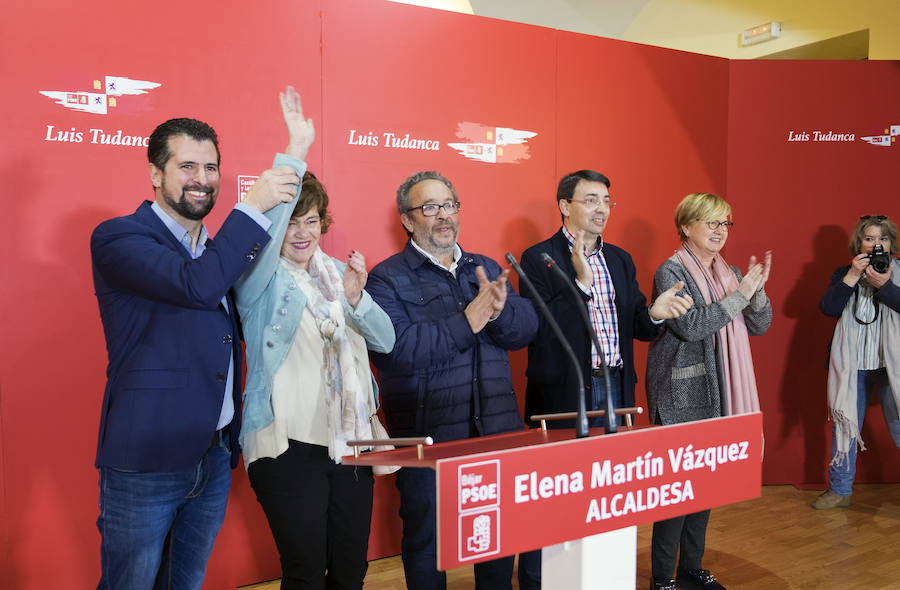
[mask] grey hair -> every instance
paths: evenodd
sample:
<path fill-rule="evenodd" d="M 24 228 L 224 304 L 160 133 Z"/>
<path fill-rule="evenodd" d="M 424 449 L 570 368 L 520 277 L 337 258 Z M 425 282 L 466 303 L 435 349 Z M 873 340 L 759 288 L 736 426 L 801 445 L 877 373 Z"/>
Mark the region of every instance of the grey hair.
<path fill-rule="evenodd" d="M 458 201 L 458 196 L 451 182 L 446 177 L 435 171 L 419 171 L 405 179 L 398 188 L 397 193 L 397 207 L 400 214 L 408 213 L 409 205 L 409 193 L 412 187 L 421 182 L 427 180 L 436 180 L 441 182 L 449 189 L 453 196 L 454 202 Z"/>

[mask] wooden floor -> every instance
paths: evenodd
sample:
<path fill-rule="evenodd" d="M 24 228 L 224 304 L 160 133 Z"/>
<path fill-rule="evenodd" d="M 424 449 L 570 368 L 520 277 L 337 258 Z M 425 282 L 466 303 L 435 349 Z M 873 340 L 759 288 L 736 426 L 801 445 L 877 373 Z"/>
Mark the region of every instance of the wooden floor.
<path fill-rule="evenodd" d="M 709 525 L 704 566 L 712 571 L 729 590 L 863 590 L 900 589 L 900 484 L 856 484 L 850 507 L 823 511 L 814 510 L 809 505 L 820 492 L 799 490 L 791 486 L 764 486 L 761 498 L 713 510 Z M 406 590 L 400 557 L 391 557 L 370 562 L 364 590 Z M 638 528 L 637 589 L 649 588 L 651 524 Z M 448 571 L 448 590 L 474 589 L 472 569 L 468 567 Z M 243 587 L 258 590 L 278 590 L 278 581 Z"/>

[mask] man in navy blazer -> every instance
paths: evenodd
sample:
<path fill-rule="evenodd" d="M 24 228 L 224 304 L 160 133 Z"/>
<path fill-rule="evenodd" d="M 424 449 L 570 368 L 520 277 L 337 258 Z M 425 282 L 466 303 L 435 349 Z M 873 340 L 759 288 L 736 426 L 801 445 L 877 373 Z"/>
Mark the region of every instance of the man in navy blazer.
<path fill-rule="evenodd" d="M 148 140 L 149 172 L 156 200 L 143 202 L 133 214 L 101 222 L 91 236 L 93 276 L 108 352 L 107 382 L 102 406 L 96 462 L 100 485 L 101 579 L 98 588 L 200 588 L 216 534 L 223 523 L 230 482 L 230 469 L 237 465 L 240 403 L 241 353 L 235 304 L 229 293 L 232 284 L 248 269 L 267 242 L 268 220 L 261 214 L 280 202 L 290 202 L 300 180 L 288 167 L 264 171 L 245 199 L 228 216 L 213 242 L 201 223 L 219 196 L 220 158 L 215 130 L 194 119 L 173 119 L 159 125 Z"/>
<path fill-rule="evenodd" d="M 552 237 L 529 248 L 522 254 L 521 265 L 562 330 L 579 361 L 584 377 L 587 410 L 605 409 L 606 389 L 601 370 L 601 355 L 594 349 L 588 330 L 575 305 L 585 304 L 610 370 L 612 399 L 616 408 L 633 406 L 636 375 L 634 364 L 633 339 L 651 341 L 661 330 L 664 319 L 681 316 L 691 305 L 690 299 L 676 295 L 682 284 L 662 293 L 649 309 L 638 285 L 635 266 L 630 255 L 625 250 L 603 241 L 601 236 L 615 203 L 611 201 L 609 192 L 610 182 L 605 175 L 590 170 L 582 170 L 563 176 L 558 186 L 557 201 L 563 225 Z M 529 346 L 525 410 L 526 421 L 531 415 L 576 411 L 579 386 L 570 361 L 545 319 L 541 317 L 537 335 Z M 520 588 L 540 588 L 540 564 L 539 551 L 520 556 L 519 574 Z M 582 301 L 575 300 L 569 287 L 542 260 L 542 253 L 548 254 L 575 284 Z M 601 419 L 592 419 L 591 426 L 600 426 Z M 571 422 L 550 424 L 571 427 Z M 532 293 L 524 289 L 523 296 L 533 297 Z"/>

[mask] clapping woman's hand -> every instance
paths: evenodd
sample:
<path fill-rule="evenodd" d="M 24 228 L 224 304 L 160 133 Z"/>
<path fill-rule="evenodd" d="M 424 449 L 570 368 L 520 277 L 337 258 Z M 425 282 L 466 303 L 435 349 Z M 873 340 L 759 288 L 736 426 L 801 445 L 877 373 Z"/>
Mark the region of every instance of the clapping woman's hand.
<path fill-rule="evenodd" d="M 738 289 L 749 301 L 761 286 L 763 278 L 764 266 L 762 263 L 756 263 L 755 257 L 751 257 L 749 269 L 742 279 Z"/>
<path fill-rule="evenodd" d="M 756 289 L 757 292 L 763 288 L 769 277 L 771 267 L 772 255 L 772 251 L 766 251 L 764 254 L 764 258 L 762 263 L 762 271 L 760 279 Z M 749 266 L 752 267 L 757 264 L 757 260 L 755 256 L 750 256 Z"/>

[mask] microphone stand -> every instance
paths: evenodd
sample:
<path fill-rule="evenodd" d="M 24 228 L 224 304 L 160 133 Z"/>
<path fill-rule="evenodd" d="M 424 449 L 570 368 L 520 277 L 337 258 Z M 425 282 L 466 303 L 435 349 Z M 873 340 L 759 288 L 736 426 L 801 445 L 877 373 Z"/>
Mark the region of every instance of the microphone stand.
<path fill-rule="evenodd" d="M 582 370 L 577 357 L 563 334 L 561 329 L 537 291 L 511 253 L 507 253 L 505 257 L 533 296 L 533 300 L 538 306 L 541 312 L 570 359 L 575 370 L 579 389 L 577 414 L 575 427 L 576 433 L 576 438 L 584 438 L 589 436 L 589 428 L 586 412 L 584 380 Z"/>
<path fill-rule="evenodd" d="M 579 311 L 594 345 L 598 352 L 603 370 L 606 392 L 606 413 L 604 417 L 605 434 L 616 433 L 617 427 L 613 402 L 611 396 L 611 381 L 605 355 L 588 314 L 583 298 L 576 288 L 572 281 L 549 254 L 545 252 L 541 254 L 542 260 L 558 275 L 569 288 L 576 301 L 576 307 Z"/>

